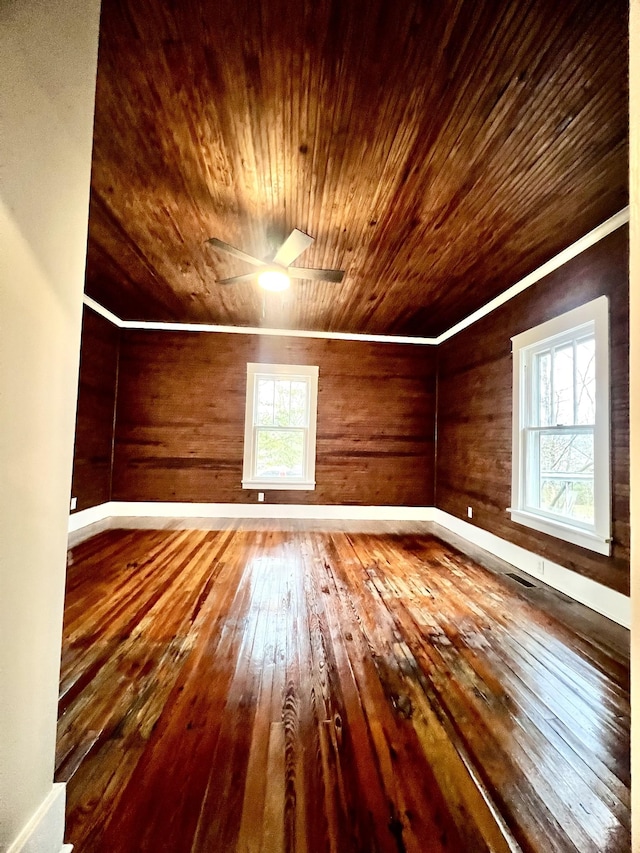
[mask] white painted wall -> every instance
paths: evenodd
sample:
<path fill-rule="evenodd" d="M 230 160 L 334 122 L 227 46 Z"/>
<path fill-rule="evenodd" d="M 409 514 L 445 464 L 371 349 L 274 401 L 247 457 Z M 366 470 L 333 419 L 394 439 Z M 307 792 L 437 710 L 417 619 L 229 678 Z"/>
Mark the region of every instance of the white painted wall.
<path fill-rule="evenodd" d="M 631 647 L 632 659 L 632 847 L 634 853 L 640 853 L 640 0 L 631 0 L 630 19 L 630 259 L 630 285 L 631 289 L 630 320 L 630 398 L 631 477 L 630 482 L 631 508 L 631 581 L 632 615 Z"/>
<path fill-rule="evenodd" d="M 61 800 L 52 788 L 68 513 L 86 240 L 99 10 L 99 0 L 0 0 L 0 372 L 0 824 L 0 850 L 21 849 L 25 827 L 52 802 Z M 41 837 L 28 848 L 41 853 L 60 850 L 62 838 Z"/>

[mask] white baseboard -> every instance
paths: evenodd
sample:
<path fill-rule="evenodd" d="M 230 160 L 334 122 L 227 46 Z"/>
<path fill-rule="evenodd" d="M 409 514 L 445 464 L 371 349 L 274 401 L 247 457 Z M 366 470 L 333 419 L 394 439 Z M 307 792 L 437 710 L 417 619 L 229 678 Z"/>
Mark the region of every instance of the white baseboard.
<path fill-rule="evenodd" d="M 621 625 L 627 628 L 631 628 L 631 609 L 630 598 L 601 584 L 499 537 L 481 528 L 447 513 L 435 507 L 433 520 L 453 533 L 523 571 Z"/>
<path fill-rule="evenodd" d="M 388 521 L 433 521 L 434 507 L 284 504 L 254 503 L 198 503 L 176 502 L 124 502 L 112 501 L 71 515 L 69 521 L 69 533 L 110 517 L 216 518 L 355 520 Z"/>
<path fill-rule="evenodd" d="M 112 502 L 107 502 L 84 510 L 75 512 L 69 516 L 68 532 L 71 533 L 89 525 L 103 520 L 109 517 L 113 514 L 111 510 Z"/>
<path fill-rule="evenodd" d="M 342 505 L 275 504 L 263 503 L 227 503 L 223 504 L 191 503 L 146 503 L 112 502 L 113 515 L 118 516 L 140 515 L 145 516 L 179 517 L 293 519 L 348 520 L 395 521 L 432 521 L 434 507 L 376 506 Z"/>
<path fill-rule="evenodd" d="M 422 521 L 435 522 L 465 540 L 544 582 L 548 585 L 627 628 L 631 627 L 631 613 L 630 598 L 624 595 L 465 521 L 434 507 L 324 505 L 243 503 L 119 502 L 115 501 L 78 512 L 70 516 L 69 531 L 73 532 L 100 521 L 125 517 L 139 517 L 291 519 L 394 521 Z"/>
<path fill-rule="evenodd" d="M 72 845 L 64 845 L 63 840 L 64 835 L 65 817 L 66 787 L 65 783 L 54 783 L 50 792 L 18 836 L 8 848 L 7 853 L 68 853 Z"/>

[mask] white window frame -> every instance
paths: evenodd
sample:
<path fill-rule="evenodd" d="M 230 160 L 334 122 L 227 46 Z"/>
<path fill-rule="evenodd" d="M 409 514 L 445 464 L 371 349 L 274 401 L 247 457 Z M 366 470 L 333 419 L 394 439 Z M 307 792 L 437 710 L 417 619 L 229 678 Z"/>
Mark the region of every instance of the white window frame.
<path fill-rule="evenodd" d="M 319 366 L 279 364 L 247 363 L 247 374 L 243 470 L 242 487 L 246 489 L 315 490 L 316 436 L 318 379 Z M 258 383 L 257 378 L 305 379 L 309 392 L 308 401 L 308 426 L 301 428 L 305 431 L 303 473 L 301 477 L 288 477 L 272 478 L 258 477 L 255 472 L 257 435 L 257 426 L 254 421 Z"/>
<path fill-rule="evenodd" d="M 609 555 L 611 549 L 610 440 L 609 340 L 609 310 L 607 297 L 603 296 L 518 335 L 512 337 L 513 373 L 512 488 L 510 513 L 513 521 L 604 555 Z M 594 432 L 594 523 L 590 525 L 565 519 L 560 520 L 527 506 L 526 496 L 527 457 L 526 450 L 526 430 L 531 422 L 529 415 L 532 402 L 527 374 L 532 356 L 547 343 L 554 343 L 590 331 L 594 333 L 596 369 L 596 402 Z"/>

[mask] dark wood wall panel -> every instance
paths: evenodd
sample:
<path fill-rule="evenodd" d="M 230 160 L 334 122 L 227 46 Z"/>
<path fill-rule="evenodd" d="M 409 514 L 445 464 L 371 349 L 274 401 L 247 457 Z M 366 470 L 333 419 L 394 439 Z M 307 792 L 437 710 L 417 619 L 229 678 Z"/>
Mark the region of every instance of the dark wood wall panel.
<path fill-rule="evenodd" d="M 474 506 L 474 524 L 626 594 L 629 590 L 629 440 L 628 339 L 628 227 L 623 227 L 483 319 L 438 347 L 438 433 L 436 506 L 467 521 L 467 505 Z M 510 504 L 511 476 L 512 366 L 510 337 L 601 295 L 607 295 L 610 301 L 613 542 L 612 557 L 604 557 L 513 523 L 505 510 Z"/>
<path fill-rule="evenodd" d="M 72 488 L 72 495 L 78 498 L 76 510 L 89 508 L 110 500 L 111 469 L 114 413 L 118 366 L 119 329 L 89 308 L 85 306 L 83 312 L 81 349 Z"/>
<path fill-rule="evenodd" d="M 257 491 L 241 489 L 247 361 L 319 365 L 316 491 L 266 491 L 266 502 L 377 505 L 432 505 L 434 496 L 435 377 L 436 354 L 433 347 L 238 334 L 176 333 L 128 330 L 122 336 L 113 479 L 113 500 L 216 502 L 252 502 L 257 500 Z"/>

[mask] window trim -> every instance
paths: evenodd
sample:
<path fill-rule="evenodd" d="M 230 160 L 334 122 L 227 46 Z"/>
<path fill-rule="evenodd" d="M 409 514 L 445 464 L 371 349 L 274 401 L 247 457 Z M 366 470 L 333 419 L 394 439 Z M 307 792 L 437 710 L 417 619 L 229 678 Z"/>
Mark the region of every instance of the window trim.
<path fill-rule="evenodd" d="M 319 366 L 305 365 L 249 363 L 247 365 L 247 373 L 242 488 L 247 489 L 272 490 L 314 490 L 316 485 L 315 478 L 318 382 Z M 257 388 L 257 377 L 273 376 L 295 379 L 304 379 L 308 384 L 309 393 L 308 408 L 308 425 L 305 429 L 304 473 L 300 478 L 261 478 L 254 475 L 255 466 L 256 428 L 254 421 L 255 404 Z"/>
<path fill-rule="evenodd" d="M 610 424 L 609 333 L 609 312 L 608 297 L 602 296 L 511 338 L 512 342 L 513 367 L 512 483 L 510 512 L 512 521 L 604 555 L 611 554 Z M 574 337 L 578 335 L 581 327 L 593 328 L 596 357 L 596 407 L 594 429 L 594 524 L 586 526 L 582 523 L 573 524 L 568 520 L 551 518 L 543 511 L 539 514 L 527 507 L 525 491 L 525 469 L 528 460 L 525 449 L 525 438 L 527 425 L 527 388 L 525 374 L 528 356 L 546 343 L 563 336 Z"/>

